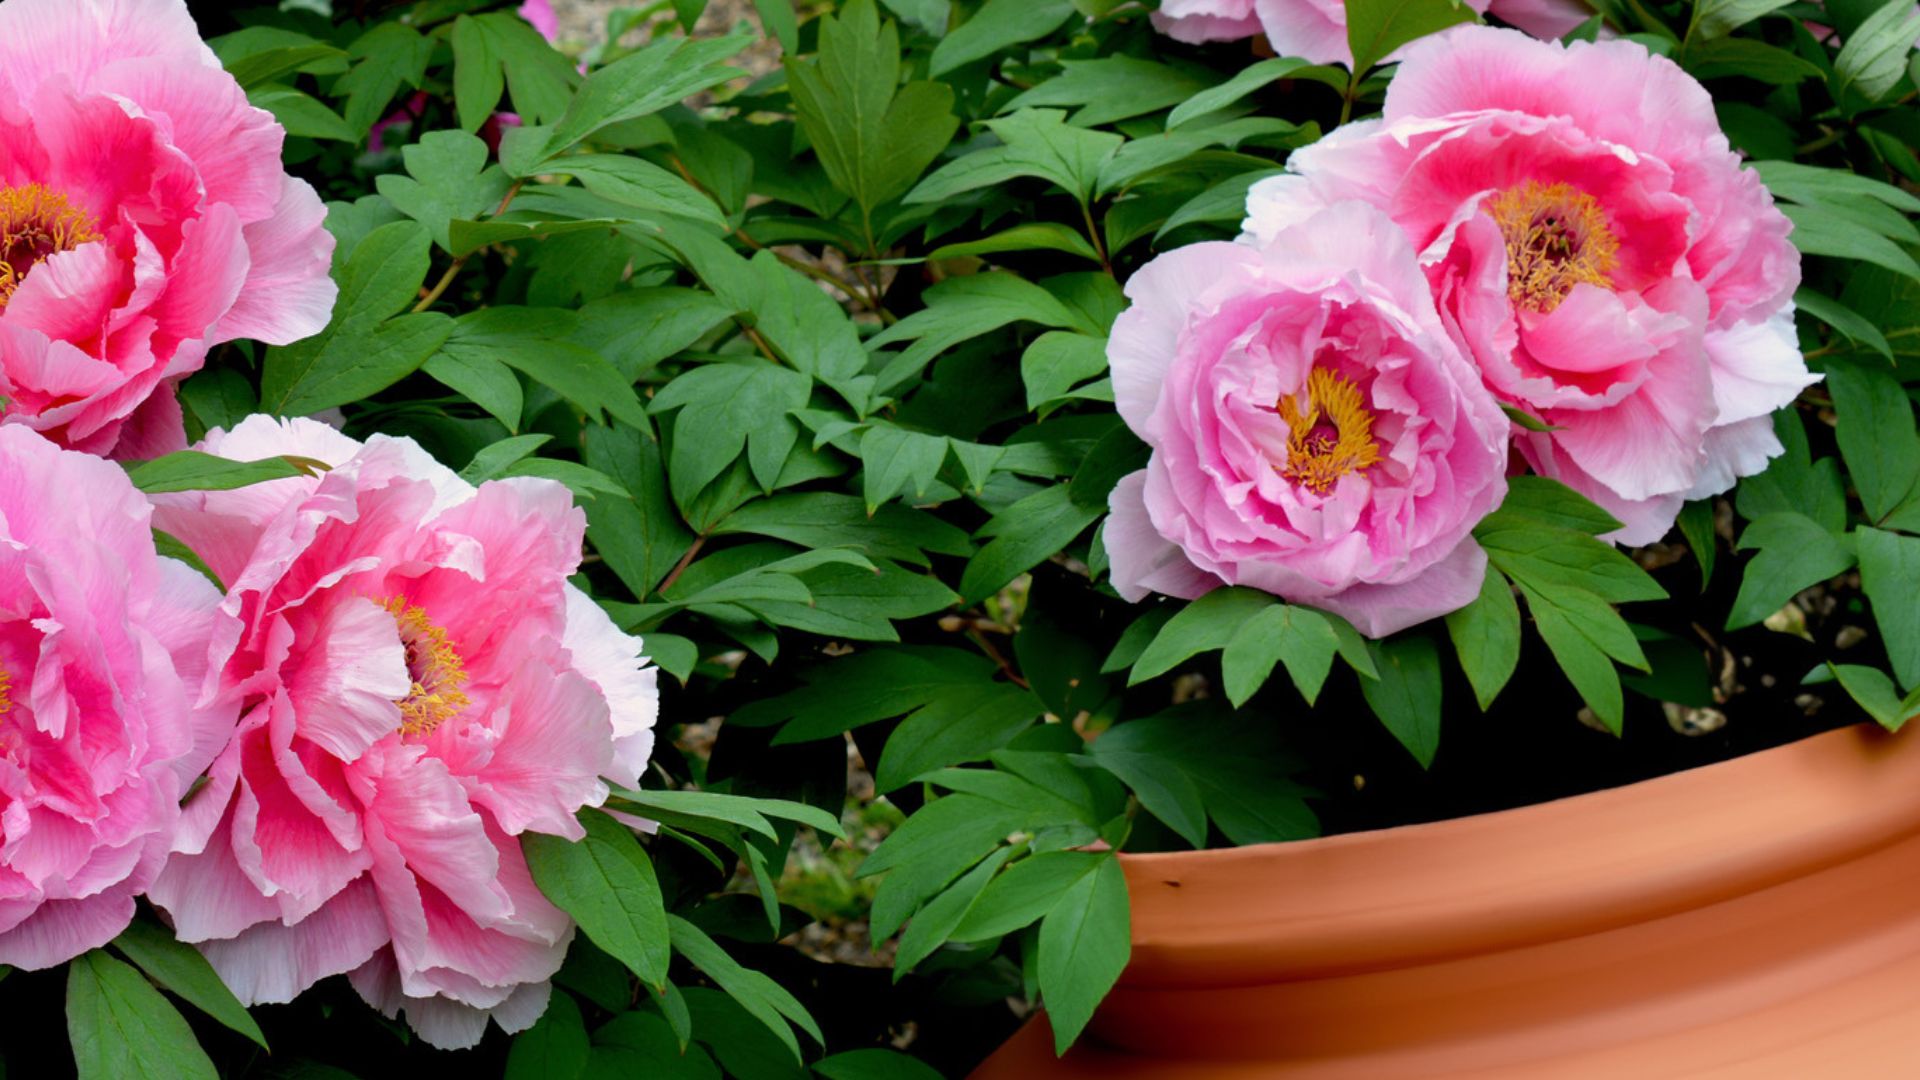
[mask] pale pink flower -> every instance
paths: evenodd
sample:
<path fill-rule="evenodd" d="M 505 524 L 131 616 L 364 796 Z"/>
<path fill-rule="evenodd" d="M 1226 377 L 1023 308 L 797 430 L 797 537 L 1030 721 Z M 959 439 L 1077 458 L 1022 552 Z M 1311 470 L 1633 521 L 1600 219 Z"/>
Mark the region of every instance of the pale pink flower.
<path fill-rule="evenodd" d="M 1352 64 L 1347 35 L 1345 0 L 1164 0 L 1150 19 L 1157 30 L 1180 41 L 1191 43 L 1240 39 L 1264 32 L 1272 49 L 1280 56 L 1301 58 L 1317 64 Z M 1489 0 L 1463 0 L 1475 12 L 1486 13 Z M 1520 0 L 1524 2 L 1553 2 L 1549 0 Z"/>
<path fill-rule="evenodd" d="M 1358 198 L 1387 211 L 1419 250 L 1443 319 L 1498 396 L 1559 429 L 1546 434 L 1516 430 L 1517 446 L 1534 469 L 1582 491 L 1625 524 L 1614 538 L 1637 545 L 1663 536 L 1684 501 L 1720 493 L 1780 452 L 1769 417 L 1812 382 L 1794 335 L 1792 296 L 1800 278 L 1799 256 L 1787 238 L 1791 226 L 1754 173 L 1743 168 L 1720 130 L 1706 90 L 1674 64 L 1627 40 L 1565 46 L 1535 41 L 1515 31 L 1469 26 L 1415 45 L 1390 86 L 1382 119 L 1349 125 L 1292 157 L 1289 175 L 1260 182 L 1250 194 L 1245 239 L 1259 245 L 1324 204 Z"/>
<path fill-rule="evenodd" d="M 656 672 L 593 602 L 566 580 L 579 565 L 585 519 L 561 484 L 527 477 L 469 486 L 408 440 L 376 436 L 362 444 L 318 422 L 254 417 L 206 439 L 203 450 L 240 461 L 293 453 L 332 464 L 321 476 L 157 499 L 156 524 L 193 547 L 230 587 L 213 641 L 209 694 L 243 701 L 239 730 L 212 766 L 208 786 L 187 803 L 177 854 L 149 894 L 245 1002 L 285 1002 L 321 978 L 345 972 L 368 1001 L 392 1016 L 400 1010 L 425 1040 L 443 1048 L 473 1045 L 491 1017 L 508 1031 L 524 1028 L 540 1015 L 574 927 L 532 884 L 517 837 L 526 830 L 579 838 L 578 810 L 604 800 L 607 780 L 634 787 L 651 749 Z"/>
<path fill-rule="evenodd" d="M 1115 322 L 1108 348 L 1117 408 L 1129 427 L 1153 448 L 1148 466 L 1120 480 L 1103 533 L 1116 591 L 1136 602 L 1151 591 L 1191 599 L 1223 584 L 1249 586 L 1337 613 L 1376 638 L 1462 606 L 1478 595 L 1487 559 L 1469 531 L 1505 497 L 1508 421 L 1444 330 L 1410 246 L 1386 215 L 1356 202 L 1333 206 L 1280 232 L 1266 248 L 1209 242 L 1168 251 L 1135 273 L 1125 289 L 1133 304 Z"/>
<path fill-rule="evenodd" d="M 194 708 L 220 595 L 210 582 L 183 564 L 157 556 L 150 526 L 151 509 L 120 468 L 99 458 L 61 449 L 24 427 L 0 426 L 0 963 L 33 970 L 55 965 L 112 940 L 132 919 L 135 898 L 158 874 L 174 838 L 181 797 L 233 730 L 235 709 L 223 704 Z"/>
<path fill-rule="evenodd" d="M 27 424 L 70 448 L 120 457 L 147 457 L 184 446 L 184 432 L 173 384 L 202 366 L 209 347 L 240 337 L 284 345 L 325 327 L 337 290 L 328 275 L 333 240 L 322 226 L 324 208 L 310 186 L 285 174 L 280 157 L 284 132 L 269 113 L 254 107 L 201 40 L 182 0 L 5 0 L 0 3 L 0 326 L 0 391 L 7 421 Z"/>

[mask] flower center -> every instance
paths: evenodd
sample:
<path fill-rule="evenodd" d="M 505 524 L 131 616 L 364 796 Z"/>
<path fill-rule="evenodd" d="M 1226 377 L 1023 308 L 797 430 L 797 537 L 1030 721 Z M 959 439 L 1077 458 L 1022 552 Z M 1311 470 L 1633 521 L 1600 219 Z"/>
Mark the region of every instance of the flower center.
<path fill-rule="evenodd" d="M 0 188 L 0 308 L 4 306 L 30 269 L 54 254 L 72 250 L 85 243 L 100 239 L 93 216 L 84 209 L 70 203 L 66 195 L 51 191 L 36 182 L 16 187 Z"/>
<path fill-rule="evenodd" d="M 1309 374 L 1305 391 L 1295 397 L 1283 397 L 1278 403 L 1279 414 L 1289 429 L 1287 463 L 1280 469 L 1284 478 L 1325 495 L 1341 476 L 1370 467 L 1380 459 L 1379 447 L 1371 432 L 1374 416 L 1363 403 L 1359 387 L 1343 376 L 1325 368 L 1314 368 Z"/>
<path fill-rule="evenodd" d="M 468 680 L 462 661 L 450 642 L 444 629 L 430 621 L 422 607 L 408 604 L 404 597 L 394 595 L 381 603 L 393 615 L 406 651 L 406 664 L 412 681 L 408 696 L 396 702 L 402 717 L 400 731 L 405 735 L 425 735 L 462 711 L 471 701 L 462 689 Z"/>
<path fill-rule="evenodd" d="M 1610 273 L 1618 266 L 1618 241 L 1608 227 L 1605 213 L 1592 196 L 1564 182 L 1547 185 L 1529 181 L 1498 193 L 1486 202 L 1485 210 L 1499 227 L 1505 240 L 1510 299 L 1516 306 L 1543 313 L 1553 311 L 1580 282 L 1611 288 Z"/>

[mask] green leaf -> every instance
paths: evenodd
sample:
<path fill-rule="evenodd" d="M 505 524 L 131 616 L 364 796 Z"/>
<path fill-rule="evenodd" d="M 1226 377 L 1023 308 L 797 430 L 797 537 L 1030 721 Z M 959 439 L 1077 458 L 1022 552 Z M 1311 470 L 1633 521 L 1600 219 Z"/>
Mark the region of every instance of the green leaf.
<path fill-rule="evenodd" d="M 669 496 L 660 450 L 649 423 L 643 430 L 627 426 L 588 426 L 581 431 L 585 462 L 612 477 L 625 487 L 629 496 L 596 499 L 586 506 L 589 542 L 637 599 L 645 599 L 693 543 L 694 536 L 677 515 Z"/>
<path fill-rule="evenodd" d="M 1839 301 L 1808 288 L 1802 288 L 1795 293 L 1794 300 L 1796 308 L 1817 318 L 1839 332 L 1855 345 L 1873 349 L 1891 362 L 1895 360 L 1892 348 L 1885 335 L 1871 322 Z"/>
<path fill-rule="evenodd" d="M 1736 629 L 1757 623 L 1774 613 L 1799 591 L 1839 575 L 1854 566 L 1855 556 L 1845 536 L 1836 535 L 1803 514 L 1786 511 L 1765 514 L 1751 522 L 1740 536 L 1735 550 L 1758 550 L 1747 564 L 1738 594 L 1726 619 L 1726 629 Z"/>
<path fill-rule="evenodd" d="M 1166 125 L 1168 130 L 1176 129 L 1189 120 L 1208 114 L 1232 104 L 1276 81 L 1285 78 L 1309 64 L 1306 60 L 1290 57 L 1273 57 L 1247 66 L 1225 82 L 1194 94 L 1170 112 Z"/>
<path fill-rule="evenodd" d="M 992 537 L 968 563 L 961 579 L 960 593 L 968 604 L 984 598 L 1062 549 L 1103 513 L 1103 508 L 1090 508 L 1071 501 L 1067 484 L 1057 484 L 1023 498 L 1001 511 L 982 528 L 979 535 Z"/>
<path fill-rule="evenodd" d="M 965 533 L 932 514 L 895 504 L 879 506 L 870 517 L 861 498 L 827 492 L 784 493 L 750 502 L 725 518 L 712 532 L 719 535 L 747 533 L 776 538 L 808 548 L 849 547 L 875 557 L 927 566 L 927 554 L 966 556 L 973 550 Z"/>
<path fill-rule="evenodd" d="M 1846 497 L 1837 459 L 1829 458 L 1813 461 L 1803 422 L 1795 409 L 1781 409 L 1773 415 L 1773 426 L 1784 452 L 1772 460 L 1762 473 L 1743 479 L 1734 492 L 1739 515 L 1751 521 L 1771 512 L 1794 512 L 1804 514 L 1831 532 L 1843 532 L 1847 523 Z"/>
<path fill-rule="evenodd" d="M 694 790 L 658 790 L 636 791 L 619 790 L 619 797 L 643 811 L 675 815 L 683 820 L 703 817 L 739 825 L 760 833 L 769 839 L 778 839 L 775 830 L 762 819 L 768 817 L 793 821 L 819 831 L 831 838 L 844 838 L 844 832 L 834 815 L 811 805 L 779 799 L 761 798 Z"/>
<path fill-rule="evenodd" d="M 722 1080 L 723 1074 L 703 1047 L 682 1045 L 668 1018 L 647 1011 L 633 1010 L 616 1015 L 593 1032 L 593 1042 L 582 1080 L 625 1080 L 644 1075 L 649 1080 Z M 776 1051 L 786 1052 L 776 1044 Z"/>
<path fill-rule="evenodd" d="M 463 131 L 435 131 L 424 134 L 418 142 L 401 148 L 408 176 L 387 173 L 376 178 L 376 186 L 382 196 L 403 213 L 427 226 L 439 247 L 450 250 L 449 223 L 454 219 L 473 219 L 496 208 L 512 183 L 501 169 L 489 164 L 490 153 L 484 141 Z"/>
<path fill-rule="evenodd" d="M 948 454 L 947 437 L 916 432 L 877 422 L 864 433 L 859 446 L 859 454 L 864 467 L 864 498 L 869 514 L 904 490 L 910 489 L 915 497 L 924 497 Z"/>
<path fill-rule="evenodd" d="M 650 406 L 655 414 L 679 408 L 674 421 L 668 469 L 674 499 L 684 508 L 745 449 L 753 475 L 764 491 L 770 488 L 799 437 L 798 426 L 789 414 L 806 405 L 812 382 L 806 375 L 762 361 L 711 363 L 686 371 L 656 395 Z"/>
<path fill-rule="evenodd" d="M 558 119 L 566 110 L 578 78 L 570 63 L 531 26 L 510 12 L 457 17 L 452 32 L 455 101 L 461 128 L 470 132 L 479 130 L 500 103 L 503 90 L 510 87 L 515 112 L 530 124 L 546 124 Z"/>
<path fill-rule="evenodd" d="M 948 32 L 932 52 L 929 74 L 936 77 L 965 64 L 988 57 L 1010 47 L 1050 35 L 1073 17 L 1075 10 L 1072 0 L 989 0 L 964 23 Z"/>
<path fill-rule="evenodd" d="M 1378 679 L 1361 681 L 1362 692 L 1376 716 L 1424 768 L 1430 767 L 1439 743 L 1442 702 L 1442 686 L 1438 651 L 1430 639 L 1419 634 L 1373 643 L 1372 650 Z"/>
<path fill-rule="evenodd" d="M 1827 381 L 1837 414 L 1836 439 L 1868 516 L 1880 522 L 1904 501 L 1920 479 L 1920 433 L 1916 432 L 1913 405 L 1890 370 L 1880 364 L 1836 359 L 1828 364 Z"/>
<path fill-rule="evenodd" d="M 1822 68 L 1788 51 L 1748 38 L 1720 38 L 1688 45 L 1684 55 L 1686 71 L 1701 80 L 1733 76 L 1745 77 L 1776 85 L 1789 85 L 1808 79 L 1823 78 Z"/>
<path fill-rule="evenodd" d="M 1734 30 L 1793 1 L 1791 0 L 1700 0 L 1694 6 L 1687 36 L 1688 43 L 1722 37 Z"/>
<path fill-rule="evenodd" d="M 292 345 L 268 349 L 261 376 L 261 408 L 276 415 L 297 416 L 360 401 L 380 391 L 416 370 L 451 335 L 454 321 L 436 312 L 393 316 L 411 303 L 429 267 L 430 233 L 418 223 L 402 220 L 376 228 L 355 246 L 340 277 L 340 294 L 329 326 L 318 335 Z"/>
<path fill-rule="evenodd" d="M 1616 736 L 1623 730 L 1623 702 L 1619 676 L 1608 652 L 1594 637 L 1615 632 L 1601 613 L 1612 610 L 1603 606 L 1581 613 L 1579 608 L 1596 604 L 1591 594 L 1575 592 L 1545 594 L 1522 583 L 1519 587 L 1535 619 L 1536 628 L 1563 671 L 1595 715 Z"/>
<path fill-rule="evenodd" d="M 597 423 L 607 413 L 636 428 L 648 425 L 648 416 L 630 381 L 598 354 L 566 340 L 578 324 L 572 313 L 561 309 L 527 308 L 503 305 L 479 309 L 458 317 L 440 352 L 459 362 L 477 366 L 491 361 L 514 369 L 555 391 Z"/>
<path fill-rule="evenodd" d="M 1858 260 L 1883 267 L 1910 278 L 1920 279 L 1920 265 L 1905 249 L 1876 229 L 1859 221 L 1830 205 L 1796 205 L 1782 203 L 1780 209 L 1795 226 L 1789 238 L 1803 254 Z"/>
<path fill-rule="evenodd" d="M 587 304 L 578 311 L 579 325 L 571 340 L 603 356 L 629 381 L 639 379 L 662 361 L 693 345 L 735 311 L 708 292 L 672 286 L 626 290 Z"/>
<path fill-rule="evenodd" d="M 160 1077 L 214 1080 L 218 1075 L 211 1060 L 199 1046 L 189 1025 L 168 1000 L 133 968 L 97 948 L 73 960 L 67 967 L 66 1017 L 69 1037 L 79 1080 L 119 1080 L 126 1077 Z"/>
<path fill-rule="evenodd" d="M 270 1052 L 266 1039 L 255 1021 L 198 950 L 177 940 L 168 930 L 152 922 L 135 919 L 111 944 L 159 985 L 194 1005 L 211 1018 Z"/>
<path fill-rule="evenodd" d="M 1851 88 L 1869 102 L 1876 102 L 1885 97 L 1900 81 L 1907 69 L 1907 60 L 1920 33 L 1920 13 L 1915 12 L 1912 5 L 1889 0 L 1848 35 L 1834 61 L 1836 75 L 1834 94 L 1838 100 Z"/>
<path fill-rule="evenodd" d="M 1004 846 L 991 854 L 916 913 L 899 941 L 893 964 L 895 983 L 948 939 L 965 918 L 989 882 L 1015 850 Z"/>
<path fill-rule="evenodd" d="M 1019 930 L 1043 918 L 1073 887 L 1097 870 L 1105 857 L 1088 852 L 1058 851 L 1038 854 L 1016 863 L 991 881 L 950 936 L 950 940 L 966 943 L 990 940 Z"/>
<path fill-rule="evenodd" d="M 1045 708 L 1030 691 L 1009 683 L 992 682 L 947 691 L 907 717 L 887 740 L 875 772 L 875 787 L 884 793 L 898 788 L 938 768 L 985 758 L 990 751 L 1003 747 L 1040 717 Z"/>
<path fill-rule="evenodd" d="M 942 245 L 927 254 L 926 260 L 934 261 L 1015 251 L 1051 250 L 1079 256 L 1097 263 L 1100 256 L 1082 233 L 1066 225 L 1055 222 L 1027 222 L 979 240 Z"/>
<path fill-rule="evenodd" d="M 1486 711 L 1516 670 L 1520 651 L 1521 635 L 1519 611 L 1509 583 L 1497 570 L 1489 568 L 1483 579 L 1479 596 L 1472 604 L 1448 614 L 1445 621 L 1463 670 L 1473 688 L 1481 711 Z"/>
<path fill-rule="evenodd" d="M 794 1061 L 791 1052 L 778 1036 L 737 1002 L 720 991 L 692 985 L 685 992 L 693 1035 L 719 1063 L 724 1076 L 741 1080 L 810 1080 L 806 1069 Z M 643 1076 L 652 1080 L 650 1073 L 644 1070 L 628 1076 Z"/>
<path fill-rule="evenodd" d="M 1888 676 L 1879 669 L 1865 666 L 1827 663 L 1827 668 L 1855 702 L 1877 722 L 1890 731 L 1899 731 L 1907 721 L 1920 714 L 1920 703 L 1910 697 L 1903 699 Z"/>
<path fill-rule="evenodd" d="M 698 927 L 678 916 L 668 915 L 667 920 L 674 950 L 712 979 L 716 985 L 780 1038 L 798 1062 L 800 1058 L 799 1043 L 788 1026 L 788 1021 L 799 1027 L 818 1043 L 825 1042 L 817 1026 L 805 1009 L 791 994 L 763 973 L 742 967 Z"/>
<path fill-rule="evenodd" d="M 934 159 L 947 147 L 960 121 L 952 113 L 953 90 L 941 82 L 916 81 L 899 86 L 901 54 L 896 26 L 880 20 L 872 0 L 857 0 L 818 20 L 819 54 L 811 60 L 787 59 L 785 64 L 798 122 L 834 186 L 852 197 L 865 215 L 905 193 Z"/>
<path fill-rule="evenodd" d="M 1223 681 L 1230 702 L 1238 709 L 1266 682 L 1276 662 L 1284 660 L 1293 684 L 1311 707 L 1330 671 L 1339 640 L 1326 617 L 1309 608 L 1275 603 L 1258 611 L 1234 630 L 1222 654 Z"/>
<path fill-rule="evenodd" d="M 844 1052 L 821 1059 L 812 1066 L 814 1072 L 827 1080 L 940 1080 L 940 1074 L 931 1067 L 904 1053 L 887 1049 L 871 1048 Z"/>
<path fill-rule="evenodd" d="M 1920 537 L 1904 536 L 1863 526 L 1854 533 L 1863 590 L 1869 601 L 1895 675 L 1901 687 L 1910 690 L 1920 685 L 1920 602 Z"/>
<path fill-rule="evenodd" d="M 1700 567 L 1701 593 L 1705 592 L 1710 583 L 1716 560 L 1718 539 L 1714 518 L 1714 502 L 1710 499 L 1700 499 L 1685 503 L 1678 516 L 1677 523 Z"/>
<path fill-rule="evenodd" d="M 1460 23 L 1477 21 L 1474 10 L 1453 0 L 1350 0 L 1346 5 L 1347 38 L 1356 78 L 1408 43 Z"/>
<path fill-rule="evenodd" d="M 363 137 L 380 118 L 403 85 L 420 87 L 433 50 L 433 42 L 414 29 L 398 22 L 379 22 L 348 46 L 348 53 L 353 62 L 351 70 L 335 82 L 331 96 L 347 98 L 343 117 L 350 128 Z"/>
<path fill-rule="evenodd" d="M 719 38 L 662 37 L 592 73 L 574 96 L 564 115 L 547 132 L 526 136 L 537 141 L 519 151 L 514 164 L 533 167 L 517 170 L 517 175 L 529 175 L 542 162 L 582 141 L 607 125 L 651 114 L 740 75 L 740 70 L 719 64 L 753 42 L 750 34 L 737 34 Z"/>
<path fill-rule="evenodd" d="M 586 810 L 580 816 L 587 833 L 579 842 L 530 831 L 522 834 L 522 845 L 533 880 L 550 901 L 569 914 L 595 944 L 623 963 L 648 986 L 659 986 L 666 980 L 669 957 L 667 918 L 661 893 L 650 859 L 626 826 L 600 811 Z"/>
<path fill-rule="evenodd" d="M 1247 198 L 1250 188 L 1260 180 L 1282 174 L 1280 169 L 1260 169 L 1230 177 L 1201 192 L 1175 210 L 1159 228 L 1155 235 L 1156 241 L 1182 226 L 1199 223 L 1230 223 L 1236 228 L 1245 219 Z"/>
<path fill-rule="evenodd" d="M 1273 595 L 1250 588 L 1229 587 L 1214 590 L 1194 600 L 1172 617 L 1149 644 L 1133 667 L 1127 684 L 1131 686 L 1164 673 L 1198 653 L 1225 648 L 1243 624 L 1261 611 L 1277 602 Z"/>
<path fill-rule="evenodd" d="M 128 472 L 129 479 L 138 490 L 150 494 L 202 490 L 229 490 L 263 482 L 312 474 L 312 467 L 317 464 L 303 459 L 300 464 L 285 456 L 249 461 L 235 461 L 198 451 L 185 450 L 134 465 Z"/>
<path fill-rule="evenodd" d="M 1126 784 L 1150 812 L 1196 847 L 1206 844 L 1208 817 L 1231 842 L 1241 844 L 1300 839 L 1318 835 L 1318 822 L 1303 800 L 1306 790 L 1283 779 L 1298 766 L 1285 752 L 1273 727 L 1262 718 L 1188 707 L 1115 725 L 1090 744 L 1087 755 Z"/>
<path fill-rule="evenodd" d="M 727 723 L 754 728 L 787 720 L 775 743 L 786 743 L 833 737 L 860 725 L 905 714 L 941 698 L 954 689 L 987 684 L 996 670 L 992 661 L 969 651 L 935 646 L 873 647 L 838 660 L 823 662 L 801 672 L 802 687 L 782 695 L 754 700 L 729 715 Z"/>
<path fill-rule="evenodd" d="M 905 203 L 943 202 L 965 192 L 1003 184 L 1015 178 L 1032 177 L 1047 180 L 1083 202 L 1089 199 L 1098 183 L 1101 165 L 1126 141 L 1121 135 L 1067 125 L 1064 111 L 1048 109 L 1025 109 L 985 124 L 1004 145 L 975 151 L 942 166 L 906 194 Z"/>
<path fill-rule="evenodd" d="M 252 106 L 270 112 L 289 135 L 336 141 L 355 142 L 359 137 L 337 113 L 309 94 L 278 84 L 267 84 L 248 90 L 247 99 Z"/>
<path fill-rule="evenodd" d="M 1084 334 L 1066 331 L 1049 331 L 1036 338 L 1022 354 L 1021 373 L 1026 390 L 1028 409 L 1035 410 L 1048 403 L 1065 397 L 1072 388 L 1087 379 L 1105 374 L 1108 369 L 1105 340 Z"/>
<path fill-rule="evenodd" d="M 718 232 L 728 232 L 727 220 L 713 200 L 680 177 L 650 162 L 634 157 L 606 154 L 571 155 L 553 167 L 576 178 L 590 192 L 612 202 L 641 211 L 675 216 L 706 225 Z"/>
<path fill-rule="evenodd" d="M 1063 60 L 1061 74 L 1021 93 L 1000 107 L 1002 113 L 1033 107 L 1080 106 L 1069 121 L 1076 126 L 1090 127 L 1170 108 L 1203 89 L 1204 84 L 1187 73 L 1157 62 L 1130 56 L 1111 56 L 1087 60 Z"/>
<path fill-rule="evenodd" d="M 575 1080 L 586 1068 L 591 1049 L 582 1014 L 571 995 L 556 990 L 550 996 L 547 1010 L 533 1025 L 513 1038 L 504 1069 L 504 1080 Z"/>
<path fill-rule="evenodd" d="M 1045 289 L 1011 273 L 989 273 L 952 278 L 929 289 L 923 296 L 927 307 L 906 317 L 868 340 L 867 349 L 876 351 L 901 341 L 913 341 L 910 347 L 888 358 L 875 386 L 878 392 L 891 392 L 921 372 L 934 358 L 959 343 L 1022 321 L 1049 327 L 1074 328 L 1078 322 L 1073 312 Z"/>
<path fill-rule="evenodd" d="M 1042 919 L 1039 937 L 1039 984 L 1053 1030 L 1056 1054 L 1063 1054 L 1091 1018 L 1098 1003 L 1114 985 L 1131 955 L 1130 911 L 1125 879 L 1116 856 L 1103 857 L 1097 868 L 1072 887 Z"/>

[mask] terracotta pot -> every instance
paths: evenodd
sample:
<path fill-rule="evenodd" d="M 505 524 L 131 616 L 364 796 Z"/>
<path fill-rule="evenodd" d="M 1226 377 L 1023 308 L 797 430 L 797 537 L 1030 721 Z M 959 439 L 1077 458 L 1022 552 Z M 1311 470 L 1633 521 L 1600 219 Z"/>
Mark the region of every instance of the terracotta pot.
<path fill-rule="evenodd" d="M 1920 1077 L 1920 740 L 1861 725 L 1683 774 L 1502 813 L 1306 842 L 1125 858 L 1134 921 L 1132 962 L 1077 1047 L 1055 1060 L 1044 1016 L 1031 1023 L 974 1074 L 975 1078 L 1344 1078 L 1382 1080 L 1410 1077 Z"/>

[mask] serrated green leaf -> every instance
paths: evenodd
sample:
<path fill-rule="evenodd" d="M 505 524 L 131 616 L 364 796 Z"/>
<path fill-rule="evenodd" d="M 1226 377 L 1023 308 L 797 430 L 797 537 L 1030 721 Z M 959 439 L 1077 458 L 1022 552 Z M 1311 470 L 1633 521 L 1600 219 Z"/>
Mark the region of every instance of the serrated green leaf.
<path fill-rule="evenodd" d="M 1238 709 L 1267 681 L 1276 662 L 1284 661 L 1295 686 L 1309 705 L 1313 705 L 1329 672 L 1339 644 L 1335 632 L 1325 617 L 1313 609 L 1284 604 L 1275 604 L 1259 610 L 1234 630 L 1222 653 L 1222 674 L 1229 701 Z"/>
<path fill-rule="evenodd" d="M 1780 608 L 1797 592 L 1845 572 L 1854 565 L 1855 555 L 1845 537 L 1834 534 L 1804 515 L 1788 511 L 1768 513 L 1751 522 L 1741 535 L 1735 550 L 1758 550 L 1745 569 L 1740 588 L 1725 623 L 1730 630 L 1758 623 Z"/>

